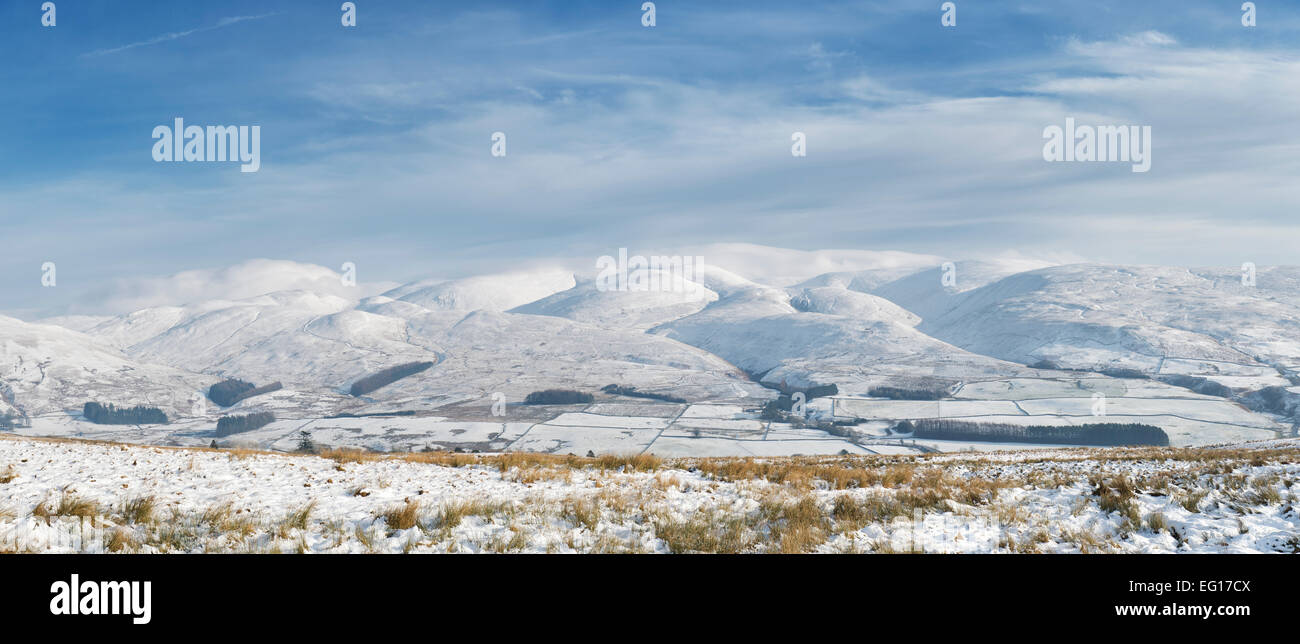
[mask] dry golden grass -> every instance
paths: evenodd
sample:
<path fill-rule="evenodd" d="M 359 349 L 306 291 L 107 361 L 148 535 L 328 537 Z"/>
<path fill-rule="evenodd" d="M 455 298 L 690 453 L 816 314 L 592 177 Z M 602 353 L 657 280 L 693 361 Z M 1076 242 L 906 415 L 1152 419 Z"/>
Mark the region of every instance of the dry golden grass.
<path fill-rule="evenodd" d="M 876 457 L 789 457 L 778 459 L 729 458 L 685 459 L 686 462 L 718 480 L 735 482 L 755 479 L 805 489 L 813 487 L 816 481 L 824 482 L 829 488 L 838 490 L 874 486 L 895 487 L 908 483 L 917 472 L 912 463 L 883 463 Z"/>
<path fill-rule="evenodd" d="M 1103 512 L 1120 514 L 1128 523 L 1137 526 L 1141 526 L 1141 519 L 1137 505 L 1134 501 L 1136 494 L 1136 490 L 1131 480 L 1125 476 L 1112 476 L 1108 477 L 1094 476 L 1089 479 L 1094 488 L 1092 493 L 1097 499 L 1098 506 Z"/>
<path fill-rule="evenodd" d="M 951 512 L 962 516 L 995 518 L 1010 528 L 1001 546 L 1015 552 L 1036 552 L 1052 541 L 1020 494 L 999 497 L 1005 488 L 1049 489 L 1090 485 L 1073 514 L 1095 507 L 1121 517 L 1118 537 L 1111 527 L 1063 533 L 1055 539 L 1089 553 L 1122 549 L 1114 540 L 1136 530 L 1167 531 L 1182 542 L 1157 507 L 1142 520 L 1137 497 L 1151 511 L 1149 494 L 1196 512 L 1211 493 L 1214 506 L 1245 513 L 1294 500 L 1291 478 L 1274 474 L 1252 476 L 1245 466 L 1296 462 L 1300 450 L 1126 448 L 1063 450 L 1038 458 L 1017 456 L 1013 469 L 1001 455 L 848 456 L 765 458 L 689 458 L 664 460 L 645 454 L 589 458 L 533 453 L 481 454 L 430 452 L 391 454 L 331 448 L 315 456 L 232 449 L 210 450 L 232 457 L 329 458 L 336 470 L 351 471 L 350 464 L 392 460 L 446 467 L 487 467 L 500 472 L 503 480 L 524 484 L 581 479 L 590 490 L 555 501 L 552 488 L 539 488 L 533 497 L 515 502 L 481 498 L 449 502 L 425 516 L 418 501 L 371 509 L 375 522 L 312 521 L 313 503 L 264 522 L 226 502 L 183 517 L 173 508 L 170 522 L 157 520 L 162 503 L 148 496 L 124 500 L 118 514 L 135 528 L 120 531 L 114 551 L 303 551 L 313 534 L 342 549 L 459 549 L 463 547 L 513 553 L 529 547 L 528 529 L 562 520 L 575 528 L 542 548 L 568 547 L 585 552 L 631 552 L 657 542 L 672 552 L 805 552 L 823 549 L 889 551 L 889 540 L 869 541 L 858 531 L 870 525 L 890 525 L 897 519 Z M 32 514 L 48 519 L 59 516 L 95 516 L 100 507 L 73 494 L 42 502 Z M 685 487 L 708 494 L 715 490 L 736 501 L 683 514 L 666 509 Z M 391 482 L 373 475 L 346 482 L 358 502 Z M 1158 470 L 1131 477 L 1115 474 L 1124 462 L 1138 460 L 1159 464 Z M 481 517 L 486 530 L 469 531 L 453 540 L 452 531 L 469 517 Z M 384 537 L 378 518 L 392 531 L 422 528 L 399 543 Z M 171 449 L 115 446 L 129 462 L 138 451 Z M 632 528 L 633 536 L 609 529 L 609 525 Z"/>
<path fill-rule="evenodd" d="M 837 532 L 855 532 L 868 525 L 875 523 L 886 523 L 900 516 L 905 517 L 910 516 L 910 509 L 891 495 L 878 493 L 874 493 L 864 497 L 845 495 L 838 496 L 834 502 L 830 515 L 837 523 Z"/>
<path fill-rule="evenodd" d="M 406 530 L 417 526 L 419 518 L 420 504 L 414 501 L 408 501 L 402 505 L 391 508 L 376 516 L 383 519 L 390 530 Z"/>
<path fill-rule="evenodd" d="M 425 532 L 431 532 L 440 531 L 445 533 L 460 525 L 466 518 L 478 516 L 490 519 L 502 514 L 509 515 L 513 513 L 514 507 L 512 503 L 504 501 L 492 501 L 481 499 L 450 502 L 442 507 L 438 513 L 428 520 L 420 523 Z"/>
<path fill-rule="evenodd" d="M 515 524 L 511 524 L 506 531 L 506 535 L 499 535 L 493 538 L 487 545 L 487 549 L 493 552 L 505 554 L 503 553 L 519 552 L 526 548 L 528 544 L 527 536 L 523 529 Z"/>
<path fill-rule="evenodd" d="M 308 529 L 310 520 L 317 504 L 315 500 L 312 500 L 297 509 L 292 511 L 286 515 L 280 524 L 283 530 L 304 530 Z"/>
<path fill-rule="evenodd" d="M 141 544 L 127 528 L 118 527 L 111 531 L 105 546 L 108 551 L 114 553 L 122 553 L 138 550 Z"/>
<path fill-rule="evenodd" d="M 574 470 L 566 467 L 536 466 L 521 468 L 515 468 L 502 472 L 503 479 L 527 485 L 545 481 L 552 481 L 564 483 L 568 483 L 572 481 Z"/>
<path fill-rule="evenodd" d="M 206 524 L 210 526 L 219 526 L 225 523 L 232 514 L 233 510 L 233 502 L 225 502 L 210 506 L 201 512 L 198 518 L 199 524 Z"/>
<path fill-rule="evenodd" d="M 1210 493 L 1209 490 L 1199 489 L 1201 490 L 1191 490 L 1175 496 L 1177 503 L 1189 512 L 1195 513 L 1199 513 L 1201 504 Z"/>
<path fill-rule="evenodd" d="M 765 521 L 770 541 L 774 542 L 775 547 L 773 551 L 785 554 L 808 552 L 825 541 L 830 525 L 826 515 L 813 497 L 806 495 L 794 500 L 782 500 L 766 499 L 761 503 L 759 513 Z"/>
<path fill-rule="evenodd" d="M 578 498 L 571 497 L 563 501 L 560 513 L 561 518 L 575 526 L 585 528 L 590 531 L 595 532 L 600 521 L 602 508 L 599 500 L 588 497 Z"/>
<path fill-rule="evenodd" d="M 0 484 L 7 484 L 16 479 L 18 475 L 16 471 L 11 464 L 5 467 L 3 471 L 0 471 Z"/>
<path fill-rule="evenodd" d="M 661 513 L 652 518 L 655 536 L 664 541 L 670 552 L 677 554 L 692 553 L 739 553 L 749 550 L 755 543 L 753 532 L 744 518 L 712 512 L 696 512 L 683 521 Z"/>
<path fill-rule="evenodd" d="M 135 497 L 124 502 L 120 513 L 123 519 L 128 523 L 134 523 L 138 524 L 151 523 L 154 521 L 156 509 L 156 498 L 152 495 L 146 496 Z"/>
<path fill-rule="evenodd" d="M 63 491 L 56 501 L 44 500 L 38 503 L 31 513 L 32 516 L 45 520 L 47 524 L 57 517 L 76 517 L 86 519 L 93 519 L 101 514 L 101 508 L 97 502 Z"/>
<path fill-rule="evenodd" d="M 641 453 L 632 455 L 603 455 L 595 459 L 595 465 L 603 470 L 622 469 L 626 471 L 654 471 L 663 466 L 663 460 L 651 454 Z"/>

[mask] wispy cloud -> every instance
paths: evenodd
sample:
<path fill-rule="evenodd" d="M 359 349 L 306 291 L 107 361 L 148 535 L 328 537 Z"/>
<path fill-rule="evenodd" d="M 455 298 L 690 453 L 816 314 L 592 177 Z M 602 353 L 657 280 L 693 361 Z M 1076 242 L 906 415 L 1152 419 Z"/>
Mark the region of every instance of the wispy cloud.
<path fill-rule="evenodd" d="M 211 31 L 242 22 L 261 19 L 279 14 L 279 12 L 247 16 L 236 16 L 223 18 L 213 25 L 177 32 L 172 32 L 141 41 L 131 43 L 116 47 L 96 50 L 82 54 L 82 57 L 93 57 L 111 54 L 135 48 L 176 40 L 193 34 Z"/>

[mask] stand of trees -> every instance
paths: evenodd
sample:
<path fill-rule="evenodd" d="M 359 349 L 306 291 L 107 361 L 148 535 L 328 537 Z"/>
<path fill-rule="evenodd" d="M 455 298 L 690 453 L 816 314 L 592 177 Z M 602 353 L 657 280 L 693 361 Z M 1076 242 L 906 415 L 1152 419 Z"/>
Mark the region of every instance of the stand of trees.
<path fill-rule="evenodd" d="M 235 379 L 228 379 L 208 387 L 208 398 L 222 407 L 228 407 L 246 398 L 250 398 L 266 393 L 275 392 L 286 387 L 281 385 L 278 380 L 269 385 L 253 386 L 251 382 Z"/>
<path fill-rule="evenodd" d="M 350 394 L 354 396 L 364 395 L 405 377 L 427 370 L 435 364 L 434 362 L 411 362 L 393 366 L 364 377 L 356 381 L 351 385 Z"/>
<path fill-rule="evenodd" d="M 547 404 L 573 404 L 590 403 L 595 400 L 592 394 L 573 390 L 555 389 L 549 389 L 530 393 L 525 397 L 524 404 L 536 405 Z"/>
<path fill-rule="evenodd" d="M 1157 378 L 1163 383 L 1186 388 L 1201 394 L 1227 398 L 1233 398 L 1233 391 L 1226 386 L 1214 381 L 1201 377 L 1185 375 L 1168 375 Z"/>
<path fill-rule="evenodd" d="M 686 399 L 668 394 L 638 391 L 635 387 L 610 384 L 601 389 L 603 392 L 611 394 L 659 400 L 668 402 L 679 403 L 687 403 Z"/>
<path fill-rule="evenodd" d="M 1248 393 L 1241 397 L 1241 401 L 1252 410 L 1261 411 L 1283 415 L 1288 415 L 1300 408 L 1300 395 L 1290 393 L 1285 387 L 1277 386 L 1269 386 Z"/>
<path fill-rule="evenodd" d="M 1148 379 L 1149 377 L 1147 373 L 1135 369 L 1114 367 L 1116 368 L 1106 368 L 1099 371 L 1102 375 L 1114 378 L 1127 379 Z"/>
<path fill-rule="evenodd" d="M 211 385 L 208 392 L 208 398 L 219 405 L 228 407 L 238 402 L 240 395 L 255 388 L 252 383 L 237 379 L 228 379 Z"/>
<path fill-rule="evenodd" d="M 897 400 L 940 400 L 947 396 L 947 390 L 933 388 L 917 389 L 911 389 L 887 386 L 872 387 L 868 392 L 868 396 L 887 398 Z"/>
<path fill-rule="evenodd" d="M 215 435 L 219 437 L 229 436 L 233 434 L 251 431 L 266 425 L 276 420 L 271 412 L 258 412 L 253 414 L 223 416 L 218 421 Z"/>
<path fill-rule="evenodd" d="M 1161 428 L 1151 425 L 1131 423 L 1104 423 L 1067 426 L 1018 425 L 938 419 L 925 419 L 900 422 L 894 430 L 905 434 L 910 429 L 916 438 L 994 442 L 1012 442 L 1101 446 L 1117 446 L 1136 445 L 1169 446 L 1169 438 Z"/>
<path fill-rule="evenodd" d="M 95 402 L 87 402 L 83 407 L 83 416 L 90 422 L 98 424 L 123 425 L 140 424 L 168 424 L 168 418 L 159 408 L 140 406 L 120 409 L 111 404 L 106 405 Z"/>
<path fill-rule="evenodd" d="M 213 385 L 209 388 L 208 397 L 214 402 L 224 407 L 229 407 L 244 399 L 282 389 L 282 384 L 278 381 L 257 388 L 251 383 L 237 379 L 228 379 Z"/>
<path fill-rule="evenodd" d="M 811 399 L 815 398 L 838 395 L 838 388 L 836 384 L 832 383 L 827 385 L 816 385 L 804 390 L 807 399 Z"/>

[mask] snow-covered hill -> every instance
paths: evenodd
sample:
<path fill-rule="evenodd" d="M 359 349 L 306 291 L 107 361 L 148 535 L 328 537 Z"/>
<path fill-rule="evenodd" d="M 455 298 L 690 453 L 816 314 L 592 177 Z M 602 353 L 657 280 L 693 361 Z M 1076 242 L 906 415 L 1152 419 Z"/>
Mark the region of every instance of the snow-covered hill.
<path fill-rule="evenodd" d="M 752 410 L 781 391 L 835 383 L 845 410 L 858 409 L 880 423 L 895 408 L 865 400 L 872 387 L 941 388 L 998 418 L 1068 419 L 1078 416 L 1074 396 L 1138 394 L 1145 400 L 1122 408 L 1176 425 L 1177 445 L 1288 430 L 1295 419 L 1243 410 L 1239 404 L 1171 384 L 1114 379 L 1062 371 L 1131 369 L 1158 376 L 1188 375 L 1224 384 L 1244 403 L 1284 397 L 1277 409 L 1295 408 L 1299 393 L 1248 393 L 1271 385 L 1294 387 L 1300 364 L 1300 268 L 1259 267 L 1255 286 L 1242 285 L 1239 272 L 1223 269 L 1050 264 L 1026 259 L 945 262 L 933 256 L 871 251 L 797 251 L 740 244 L 702 246 L 706 264 L 693 276 L 663 274 L 655 291 L 598 289 L 594 272 L 553 269 L 415 281 L 383 290 L 345 285 L 331 270 L 288 262 L 259 261 L 225 270 L 191 272 L 148 282 L 129 292 L 153 305 L 127 312 L 54 318 L 38 324 L 0 317 L 0 414 L 43 418 L 32 431 L 152 440 L 205 443 L 219 414 L 267 411 L 298 425 L 340 414 L 408 413 L 448 420 L 511 422 L 488 414 L 494 401 L 504 401 L 525 429 L 561 414 L 518 406 L 529 392 L 557 388 L 594 392 L 612 384 L 700 403 L 740 405 Z M 174 426 L 130 430 L 79 423 L 78 411 L 88 401 L 164 406 Z M 191 404 L 208 385 L 225 378 L 284 385 L 277 393 L 246 399 L 229 411 Z M 383 369 L 410 362 L 432 362 L 433 367 L 358 397 L 349 395 L 350 383 Z M 1035 390 L 1049 392 L 1056 405 L 1032 403 Z M 740 406 L 726 422 L 752 422 Z M 599 405 L 620 404 L 616 395 L 597 400 Z M 1154 407 L 1151 400 L 1193 401 Z M 267 292 L 241 280 L 264 280 Z M 401 434 L 419 436 L 420 421 Z M 541 435 L 578 431 L 549 427 Z M 992 383 L 1015 383 L 1005 392 Z"/>
<path fill-rule="evenodd" d="M 1088 369 L 1133 369 L 1152 374 L 1188 373 L 1205 376 L 1235 388 L 1253 389 L 1269 385 L 1287 385 L 1277 369 L 1294 374 L 1300 363 L 1300 269 L 1293 267 L 1261 268 L 1255 286 L 1243 285 L 1240 272 L 1142 266 L 1068 265 L 1017 273 L 953 296 L 942 306 L 924 295 L 913 301 L 905 295 L 919 290 L 881 288 L 883 293 L 892 293 L 924 318 L 919 330 L 970 351 L 1027 364 L 1047 360 L 1062 367 Z"/>
<path fill-rule="evenodd" d="M 187 409 L 216 377 L 136 360 L 85 334 L 50 325 L 28 323 L 0 315 L 0 415 L 11 414 L 28 422 L 40 416 L 64 417 L 79 414 L 83 403 L 89 401 L 111 402 L 120 406 L 142 404 L 161 407 L 170 416 Z"/>

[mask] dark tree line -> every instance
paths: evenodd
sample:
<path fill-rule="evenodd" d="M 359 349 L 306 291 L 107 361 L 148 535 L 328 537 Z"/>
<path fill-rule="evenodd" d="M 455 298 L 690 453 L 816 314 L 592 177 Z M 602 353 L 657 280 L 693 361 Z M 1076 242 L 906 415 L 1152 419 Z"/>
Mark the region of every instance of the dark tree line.
<path fill-rule="evenodd" d="M 238 401 L 241 394 L 251 390 L 255 387 L 252 383 L 237 379 L 228 379 L 211 385 L 208 392 L 208 398 L 219 405 L 227 407 L 233 405 Z"/>
<path fill-rule="evenodd" d="M 815 398 L 838 395 L 838 388 L 836 384 L 832 383 L 827 385 L 815 385 L 804 390 L 807 399 L 811 399 Z"/>
<path fill-rule="evenodd" d="M 530 393 L 525 397 L 524 404 L 534 405 L 551 404 L 569 404 L 590 403 L 595 400 L 592 394 L 573 390 L 555 389 L 549 389 Z"/>
<path fill-rule="evenodd" d="M 888 386 L 872 387 L 868 392 L 868 396 L 900 400 L 926 401 L 942 399 L 947 396 L 947 391 L 943 389 L 925 388 L 917 388 L 913 389 Z"/>
<path fill-rule="evenodd" d="M 123 425 L 140 424 L 168 424 L 168 417 L 158 408 L 142 406 L 136 406 L 129 408 L 118 408 L 111 404 L 106 405 L 95 402 L 87 402 L 83 407 L 83 416 L 90 422 L 98 424 Z"/>
<path fill-rule="evenodd" d="M 1124 379 L 1149 379 L 1148 374 L 1139 370 L 1128 368 L 1113 367 L 1100 370 L 1099 373 L 1113 378 Z"/>
<path fill-rule="evenodd" d="M 262 427 L 276 420 L 271 412 L 258 412 L 253 414 L 223 416 L 218 421 L 215 435 L 219 437 L 229 436 L 233 434 L 251 431 Z"/>
<path fill-rule="evenodd" d="M 392 366 L 364 377 L 356 381 L 351 385 L 350 394 L 354 396 L 364 395 L 401 379 L 428 369 L 433 366 L 435 362 L 411 362 Z"/>
<path fill-rule="evenodd" d="M 208 397 L 216 403 L 224 407 L 232 406 L 242 400 L 281 389 L 283 385 L 277 381 L 261 387 L 256 387 L 251 383 L 237 379 L 228 379 L 210 386 Z"/>
<path fill-rule="evenodd" d="M 1277 386 L 1269 386 L 1248 393 L 1241 397 L 1241 401 L 1253 410 L 1284 415 L 1288 415 L 1295 412 L 1300 405 L 1300 395 L 1290 393 L 1285 387 Z"/>
<path fill-rule="evenodd" d="M 1233 398 L 1233 392 L 1230 388 L 1217 382 L 1201 377 L 1185 375 L 1168 375 L 1157 378 L 1162 382 L 1175 386 L 1186 388 L 1200 394 L 1226 398 Z"/>
<path fill-rule="evenodd" d="M 610 384 L 601 389 L 604 393 L 657 400 L 676 403 L 687 403 L 686 399 L 669 394 L 638 391 L 635 387 Z"/>
<path fill-rule="evenodd" d="M 906 433 L 910 430 L 916 438 L 997 442 L 1010 442 L 1104 446 L 1143 445 L 1169 446 L 1169 438 L 1162 428 L 1150 425 L 1131 423 L 1102 423 L 1073 426 L 1018 425 L 939 419 L 924 419 L 912 421 L 904 421 L 895 426 L 895 431 Z"/>

